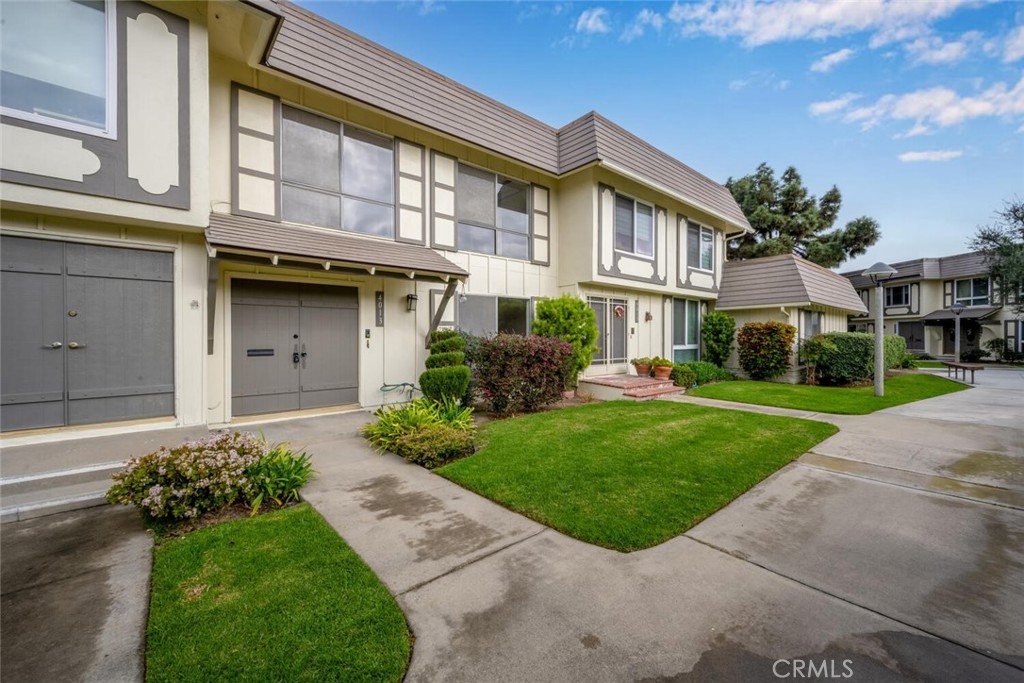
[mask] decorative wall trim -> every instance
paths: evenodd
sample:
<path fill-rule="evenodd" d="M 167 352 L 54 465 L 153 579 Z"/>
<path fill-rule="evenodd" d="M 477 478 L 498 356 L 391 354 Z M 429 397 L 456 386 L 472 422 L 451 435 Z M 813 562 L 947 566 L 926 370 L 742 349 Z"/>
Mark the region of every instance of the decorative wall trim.
<path fill-rule="evenodd" d="M 7 116 L 0 117 L 4 125 L 80 142 L 82 148 L 101 159 L 99 171 L 83 176 L 81 181 L 21 171 L 8 168 L 0 169 L 0 180 L 17 184 L 48 188 L 186 210 L 191 206 L 189 22 L 184 18 L 135 0 L 123 0 L 116 3 L 117 49 L 117 131 L 114 139 L 64 129 Z M 128 91 L 127 28 L 128 20 L 138 20 L 144 13 L 163 23 L 167 31 L 177 42 L 177 157 L 178 173 L 177 184 L 172 184 L 165 192 L 155 193 L 143 189 L 138 180 L 129 176 L 129 98 L 135 94 Z M 160 131 L 149 130 L 148 135 L 160 135 Z M 132 131 L 137 130 L 138 123 L 132 122 Z M 160 87 L 167 88 L 173 85 L 161 83 Z"/>
<path fill-rule="evenodd" d="M 530 203 L 531 207 L 530 220 L 531 248 L 531 262 L 538 265 L 549 266 L 551 262 L 550 249 L 551 225 L 550 221 L 551 209 L 551 196 L 549 188 L 534 184 L 531 188 L 531 194 Z"/>
<path fill-rule="evenodd" d="M 458 169 L 458 162 L 455 157 L 431 150 L 431 246 L 436 249 L 456 251 L 457 247 L 456 235 L 457 231 L 456 207 L 456 181 Z M 439 168 L 446 166 L 451 162 L 450 183 L 439 180 Z M 444 209 L 450 206 L 450 212 Z"/>
<path fill-rule="evenodd" d="M 614 250 L 614 235 L 615 187 L 602 183 L 598 183 L 598 198 L 597 225 L 598 229 L 597 274 L 627 280 L 663 285 L 668 281 L 665 276 L 659 276 L 660 253 L 664 248 L 665 237 L 658 234 L 658 207 L 654 207 L 654 240 L 655 252 L 653 258 L 641 257 L 632 257 Z M 631 273 L 625 271 L 631 267 L 641 268 L 649 265 L 651 273 L 648 277 L 643 275 L 638 270 Z M 610 215 L 605 215 L 605 193 L 610 193 Z"/>
<path fill-rule="evenodd" d="M 278 97 L 232 81 L 231 86 L 230 129 L 231 157 L 231 212 L 236 215 L 277 221 L 281 221 L 281 155 L 280 150 L 281 128 L 281 101 Z M 271 132 L 241 124 L 242 93 L 269 101 L 272 114 Z M 246 165 L 241 159 L 241 145 L 245 140 L 270 142 L 272 160 L 272 172 Z M 265 186 L 270 190 L 273 211 L 263 210 L 242 193 L 250 186 L 260 197 L 259 186 Z"/>

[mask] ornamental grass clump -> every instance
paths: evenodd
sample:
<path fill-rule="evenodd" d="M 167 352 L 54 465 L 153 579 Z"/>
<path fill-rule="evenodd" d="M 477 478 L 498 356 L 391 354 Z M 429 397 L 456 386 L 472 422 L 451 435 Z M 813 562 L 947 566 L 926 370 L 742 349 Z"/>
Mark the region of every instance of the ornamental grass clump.
<path fill-rule="evenodd" d="M 223 432 L 201 439 L 187 441 L 174 448 L 163 447 L 152 453 L 130 459 L 125 469 L 113 475 L 114 483 L 105 495 L 109 503 L 137 506 L 148 521 L 180 522 L 195 518 L 206 512 L 241 503 L 251 506 L 255 512 L 264 501 L 273 500 L 281 504 L 298 499 L 298 491 L 311 477 L 313 472 L 308 454 L 293 454 L 284 444 L 269 445 L 262 436 L 248 432 Z"/>

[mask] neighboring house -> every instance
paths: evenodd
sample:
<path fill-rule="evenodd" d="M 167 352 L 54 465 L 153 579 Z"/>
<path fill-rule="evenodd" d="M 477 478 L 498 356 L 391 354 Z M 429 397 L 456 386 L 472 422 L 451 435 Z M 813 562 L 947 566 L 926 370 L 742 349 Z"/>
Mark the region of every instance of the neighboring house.
<path fill-rule="evenodd" d="M 976 350 L 985 351 L 984 344 L 992 339 L 1003 338 L 1010 349 L 1020 352 L 1022 348 L 1022 323 L 1004 303 L 1012 303 L 1024 293 L 1003 293 L 990 275 L 984 254 L 975 252 L 940 258 L 923 258 L 891 264 L 898 273 L 884 285 L 884 332 L 904 336 L 911 352 L 953 358 L 955 342 L 955 317 L 950 308 L 956 302 L 964 303 L 965 309 L 960 316 L 961 330 L 961 352 Z M 868 278 L 855 271 L 843 274 L 856 289 L 869 311 L 849 318 L 850 331 L 874 331 L 876 289 Z"/>
<path fill-rule="evenodd" d="M 384 386 L 417 381 L 427 353 L 424 339 L 438 325 L 480 333 L 529 331 L 536 300 L 568 293 L 590 302 L 603 335 L 590 374 L 626 373 L 630 356 L 698 357 L 700 314 L 719 297 L 726 241 L 750 229 L 728 190 L 592 112 L 558 130 L 481 95 L 297 6 L 265 0 L 147 4 L 130 0 L 93 3 L 55 2 L 5 5 L 2 42 L 2 349 L 0 426 L 4 431 L 121 422 L 117 430 L 225 423 L 244 415 L 348 405 L 374 407 L 402 394 L 383 392 Z"/>
<path fill-rule="evenodd" d="M 747 260 L 727 262 L 724 266 L 722 287 L 714 310 L 728 312 L 736 321 L 737 329 L 746 323 L 776 321 L 790 324 L 797 329 L 796 347 L 801 339 L 806 339 L 820 333 L 846 331 L 848 316 L 866 312 L 865 305 L 847 279 L 829 270 L 795 255 L 791 254 Z M 794 383 L 800 381 L 800 368 L 795 347 L 793 369 L 779 380 Z M 737 352 L 735 348 L 726 366 L 734 372 L 740 372 Z"/>

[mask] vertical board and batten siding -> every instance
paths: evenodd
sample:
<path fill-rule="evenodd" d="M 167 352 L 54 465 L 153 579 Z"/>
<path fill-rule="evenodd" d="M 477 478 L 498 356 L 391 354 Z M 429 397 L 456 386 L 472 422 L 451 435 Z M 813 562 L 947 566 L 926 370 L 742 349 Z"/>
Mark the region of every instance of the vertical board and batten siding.
<path fill-rule="evenodd" d="M 396 186 L 398 209 L 396 232 L 396 241 L 422 245 L 426 244 L 426 151 L 423 146 L 395 138 L 395 149 Z"/>
<path fill-rule="evenodd" d="M 431 230 L 431 246 L 436 249 L 455 251 L 457 247 L 456 232 L 456 188 L 457 162 L 455 157 L 431 151 L 431 207 L 432 211 Z"/>
<path fill-rule="evenodd" d="M 268 66 L 373 106 L 527 163 L 551 173 L 558 171 L 558 149 L 555 129 L 499 103 L 310 12 L 289 3 L 281 6 L 284 19 L 266 62 Z"/>
<path fill-rule="evenodd" d="M 280 98 L 233 82 L 231 88 L 231 149 L 232 213 L 250 217 L 281 220 L 281 156 L 280 152 L 281 104 Z"/>

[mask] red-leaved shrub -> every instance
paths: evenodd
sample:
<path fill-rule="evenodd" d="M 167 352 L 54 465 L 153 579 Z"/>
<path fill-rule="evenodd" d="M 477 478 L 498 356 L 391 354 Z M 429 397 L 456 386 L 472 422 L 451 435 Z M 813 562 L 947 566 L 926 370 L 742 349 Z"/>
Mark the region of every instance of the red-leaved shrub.
<path fill-rule="evenodd" d="M 742 368 L 755 380 L 771 379 L 783 375 L 791 366 L 790 360 L 793 344 L 797 331 L 793 325 L 775 321 L 747 323 L 741 327 L 737 335 L 739 361 Z"/>
<path fill-rule="evenodd" d="M 474 353 L 474 369 L 479 393 L 494 413 L 501 414 L 535 412 L 545 405 L 559 401 L 571 368 L 572 346 L 556 337 L 525 336 L 512 334 L 500 334 L 495 337 L 481 340 L 478 348 Z"/>

